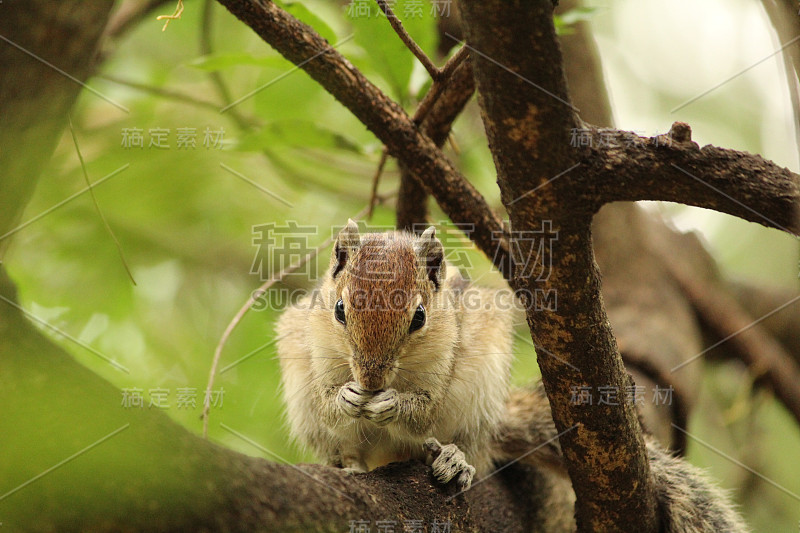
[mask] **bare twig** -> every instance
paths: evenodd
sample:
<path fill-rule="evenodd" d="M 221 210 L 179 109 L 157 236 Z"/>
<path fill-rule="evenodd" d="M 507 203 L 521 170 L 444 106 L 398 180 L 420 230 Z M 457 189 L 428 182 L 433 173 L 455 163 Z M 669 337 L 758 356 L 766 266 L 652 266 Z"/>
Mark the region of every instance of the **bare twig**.
<path fill-rule="evenodd" d="M 376 0 L 378 5 L 395 31 L 403 42 L 422 64 L 428 72 L 433 80 L 437 80 L 440 76 L 441 72 L 425 53 L 407 32 L 399 19 L 385 0 Z"/>
<path fill-rule="evenodd" d="M 79 146 L 75 130 L 70 116 L 68 114 L 68 125 L 77 155 L 79 160 L 83 175 L 89 191 L 94 206 L 106 230 L 114 242 L 119 256 L 123 266 L 133 285 L 137 285 L 125 258 L 123 250 L 119 241 L 101 210 L 88 175 L 85 163 L 81 152 Z"/>

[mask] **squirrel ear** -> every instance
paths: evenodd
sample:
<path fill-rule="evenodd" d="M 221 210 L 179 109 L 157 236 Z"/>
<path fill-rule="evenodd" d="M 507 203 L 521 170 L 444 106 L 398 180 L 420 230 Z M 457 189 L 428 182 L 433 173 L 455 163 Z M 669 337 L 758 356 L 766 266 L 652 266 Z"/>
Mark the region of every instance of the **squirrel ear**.
<path fill-rule="evenodd" d="M 338 234 L 331 260 L 332 277 L 335 278 L 344 268 L 349 257 L 360 244 L 360 238 L 358 226 L 352 219 L 348 219 L 348 223 Z"/>
<path fill-rule="evenodd" d="M 435 236 L 435 228 L 430 225 L 417 239 L 415 246 L 415 251 L 421 264 L 425 269 L 427 277 L 430 281 L 434 283 L 435 290 L 439 290 L 441 284 L 445 277 L 444 249 L 441 243 Z"/>

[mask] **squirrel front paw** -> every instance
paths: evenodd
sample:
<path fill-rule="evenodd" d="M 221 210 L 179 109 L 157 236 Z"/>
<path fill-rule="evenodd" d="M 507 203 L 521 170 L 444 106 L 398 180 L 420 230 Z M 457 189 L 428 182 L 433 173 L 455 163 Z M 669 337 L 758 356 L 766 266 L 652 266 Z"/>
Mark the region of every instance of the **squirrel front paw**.
<path fill-rule="evenodd" d="M 374 392 L 364 390 L 358 383 L 353 381 L 347 383 L 341 387 L 336 398 L 337 406 L 347 415 L 353 418 L 357 418 L 363 415 L 363 406 L 374 397 Z"/>
<path fill-rule="evenodd" d="M 367 419 L 379 426 L 383 426 L 394 420 L 397 414 L 398 408 L 398 392 L 394 389 L 388 389 L 374 395 L 362 408 L 362 415 Z"/>
<path fill-rule="evenodd" d="M 460 450 L 456 444 L 452 444 L 442 445 L 436 438 L 428 438 L 423 445 L 428 457 L 428 463 L 432 468 L 433 476 L 441 483 L 445 484 L 456 478 L 457 485 L 460 491 L 464 491 L 470 488 L 476 469 L 471 465 L 466 462 L 465 454 Z"/>

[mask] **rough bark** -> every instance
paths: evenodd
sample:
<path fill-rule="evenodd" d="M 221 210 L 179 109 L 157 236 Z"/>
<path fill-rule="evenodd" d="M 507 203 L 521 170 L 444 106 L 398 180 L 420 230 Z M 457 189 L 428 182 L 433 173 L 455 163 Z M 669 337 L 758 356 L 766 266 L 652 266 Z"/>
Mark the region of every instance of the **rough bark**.
<path fill-rule="evenodd" d="M 677 381 L 669 370 L 701 350 L 702 339 L 695 315 L 680 286 L 671 279 L 661 264 L 661 258 L 649 248 L 652 231 L 673 231 L 662 222 L 654 219 L 632 203 L 619 202 L 604 206 L 594 218 L 592 228 L 595 252 L 602 276 L 602 293 L 611 325 L 627 370 L 645 393 L 639 408 L 645 429 L 654 434 L 664 446 L 682 454 L 686 445 L 686 435 L 674 427 L 686 428 L 689 412 L 695 401 L 703 365 L 689 366 Z M 614 122 L 598 51 L 586 22 L 579 22 L 572 27 L 572 31 L 559 37 L 564 57 L 564 66 L 570 94 L 584 121 L 603 127 L 614 127 Z M 655 402 L 653 393 L 656 388 L 672 390 L 672 402 Z M 567 12 L 582 5 L 576 0 L 559 2 L 557 12 Z"/>
<path fill-rule="evenodd" d="M 686 123 L 674 123 L 668 135 L 651 138 L 642 138 L 626 132 L 614 133 L 614 143 L 605 147 L 598 129 L 591 129 L 593 136 L 593 146 L 580 150 L 581 171 L 571 173 L 569 178 L 589 206 L 594 202 L 607 203 L 613 201 L 659 200 L 677 202 L 711 209 L 800 236 L 800 176 L 756 155 L 707 145 L 701 149 L 691 139 L 691 130 Z"/>
<path fill-rule="evenodd" d="M 610 406 L 599 401 L 578 406 L 569 400 L 575 387 L 588 387 L 593 396 L 605 387 L 624 392 L 630 385 L 601 301 L 599 276 L 592 249 L 590 226 L 595 209 L 575 201 L 577 191 L 571 181 L 556 179 L 577 162 L 567 139 L 580 122 L 569 99 L 553 22 L 551 1 L 531 2 L 483 2 L 463 1 L 459 3 L 467 42 L 474 54 L 474 68 L 485 127 L 495 161 L 502 198 L 510 214 L 512 247 L 521 253 L 515 260 L 511 287 L 529 295 L 556 294 L 558 305 L 539 310 L 531 297 L 527 297 L 528 322 L 537 351 L 557 355 L 537 357 L 548 396 L 568 470 L 577 497 L 575 513 L 579 531 L 618 530 L 656 531 L 657 527 L 656 503 L 644 444 L 635 409 L 629 401 Z M 525 234 L 546 228 L 557 234 L 550 249 L 537 258 L 540 243 L 525 238 Z M 536 265 L 529 264 L 529 258 L 536 258 Z"/>

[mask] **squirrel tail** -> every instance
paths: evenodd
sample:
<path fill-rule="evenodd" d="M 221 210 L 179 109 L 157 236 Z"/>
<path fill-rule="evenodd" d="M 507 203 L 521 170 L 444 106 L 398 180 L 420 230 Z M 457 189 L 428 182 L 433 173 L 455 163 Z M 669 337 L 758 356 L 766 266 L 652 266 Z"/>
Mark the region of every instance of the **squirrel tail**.
<path fill-rule="evenodd" d="M 735 533 L 744 533 L 750 531 L 725 492 L 715 485 L 703 471 L 684 460 L 669 453 L 653 437 L 646 435 L 645 440 L 658 503 L 661 523 L 661 531 L 668 533 L 709 533 L 723 531 Z M 493 456 L 497 462 L 517 461 L 534 466 L 540 470 L 568 480 L 556 428 L 553 422 L 549 403 L 542 385 L 512 390 L 508 399 L 506 413 L 493 442 Z M 553 501 L 570 502 L 559 495 L 554 495 Z"/>

